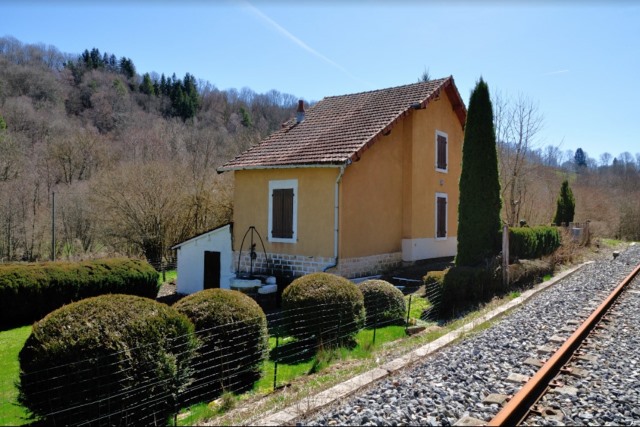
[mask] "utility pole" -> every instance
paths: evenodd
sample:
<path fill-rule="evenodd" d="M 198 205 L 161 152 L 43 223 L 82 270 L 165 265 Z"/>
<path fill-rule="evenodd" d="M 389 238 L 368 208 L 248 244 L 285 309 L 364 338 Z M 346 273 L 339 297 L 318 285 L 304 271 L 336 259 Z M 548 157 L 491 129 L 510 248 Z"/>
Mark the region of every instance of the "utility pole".
<path fill-rule="evenodd" d="M 51 231 L 51 261 L 55 261 L 55 192 L 52 192 L 52 210 Z"/>

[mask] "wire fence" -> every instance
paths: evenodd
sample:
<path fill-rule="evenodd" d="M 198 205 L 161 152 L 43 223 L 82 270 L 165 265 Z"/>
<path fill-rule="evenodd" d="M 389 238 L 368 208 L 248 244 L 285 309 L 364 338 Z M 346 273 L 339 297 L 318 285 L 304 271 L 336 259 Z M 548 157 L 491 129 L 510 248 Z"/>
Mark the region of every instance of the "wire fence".
<path fill-rule="evenodd" d="M 142 424 L 163 425 L 175 423 L 181 409 L 198 402 L 211 402 L 226 392 L 239 393 L 254 389 L 265 393 L 289 384 L 295 377 L 313 372 L 317 367 L 319 352 L 340 346 L 350 348 L 358 346 L 370 348 L 380 340 L 379 331 L 391 325 L 407 328 L 418 319 L 433 320 L 434 306 L 410 295 L 403 309 L 394 311 L 384 302 L 368 304 L 366 315 L 347 304 L 334 303 L 274 312 L 266 316 L 268 334 L 256 327 L 260 319 L 236 321 L 194 333 L 199 345 L 194 355 L 188 346 L 188 337 L 179 337 L 160 344 L 161 351 L 156 350 L 158 343 L 148 346 L 124 347 L 105 355 L 94 354 L 72 355 L 67 363 L 33 372 L 23 373 L 15 384 L 0 384 L 0 409 L 6 406 L 17 407 L 17 389 L 22 383 L 22 390 L 29 395 L 30 405 L 45 423 L 106 425 L 117 424 Z M 0 410 L 0 425 L 17 424 L 19 415 L 4 415 Z M 437 303 L 438 296 L 434 294 L 424 296 Z M 415 310 L 419 302 L 424 309 Z"/>

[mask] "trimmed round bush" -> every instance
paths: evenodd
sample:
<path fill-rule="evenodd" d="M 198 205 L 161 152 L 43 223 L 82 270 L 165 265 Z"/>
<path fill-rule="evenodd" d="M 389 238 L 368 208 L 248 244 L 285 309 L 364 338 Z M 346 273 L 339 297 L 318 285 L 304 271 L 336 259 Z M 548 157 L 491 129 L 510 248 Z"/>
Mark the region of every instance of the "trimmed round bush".
<path fill-rule="evenodd" d="M 225 391 L 241 392 L 251 388 L 261 375 L 263 362 L 267 359 L 268 337 L 266 316 L 258 304 L 250 297 L 240 292 L 222 289 L 207 289 L 183 298 L 173 306 L 176 310 L 185 315 L 194 323 L 197 335 L 202 343 L 193 364 L 194 371 L 193 376 L 194 380 L 188 389 L 183 402 L 187 404 L 214 399 Z"/>
<path fill-rule="evenodd" d="M 346 344 L 351 344 L 356 333 L 363 326 L 365 317 L 364 300 L 362 293 L 358 287 L 350 281 L 342 277 L 327 273 L 313 273 L 295 279 L 284 291 L 282 297 L 282 306 L 287 318 L 286 324 L 289 335 L 301 339 L 315 339 L 322 345 L 328 346 Z"/>
<path fill-rule="evenodd" d="M 444 277 L 448 269 L 443 271 L 429 271 L 423 278 L 423 283 L 425 286 L 425 296 L 431 304 L 433 306 L 438 306 L 441 300 L 442 294 L 443 285 Z"/>
<path fill-rule="evenodd" d="M 383 280 L 368 280 L 361 283 L 359 287 L 363 295 L 366 314 L 366 325 L 380 325 L 403 324 L 406 314 L 406 306 L 403 293 L 390 283 Z"/>
<path fill-rule="evenodd" d="M 52 312 L 35 324 L 31 333 L 19 355 L 20 371 L 19 402 L 30 410 L 33 416 L 43 418 L 46 424 L 62 425 L 87 423 L 94 424 L 166 424 L 167 418 L 175 409 L 176 397 L 188 384 L 190 377 L 190 363 L 197 347 L 193 324 L 186 317 L 170 307 L 146 298 L 127 295 L 103 295 L 72 303 Z"/>

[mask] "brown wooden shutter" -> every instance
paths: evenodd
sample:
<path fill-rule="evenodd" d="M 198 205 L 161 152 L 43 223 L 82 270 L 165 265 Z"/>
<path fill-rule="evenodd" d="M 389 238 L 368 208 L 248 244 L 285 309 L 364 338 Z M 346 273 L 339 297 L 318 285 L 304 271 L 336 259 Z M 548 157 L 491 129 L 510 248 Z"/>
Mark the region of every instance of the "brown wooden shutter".
<path fill-rule="evenodd" d="M 437 135 L 437 169 L 447 169 L 447 138 L 442 135 Z"/>
<path fill-rule="evenodd" d="M 293 198 L 294 196 L 293 189 L 274 189 L 272 195 L 273 199 L 272 204 L 272 237 L 277 238 L 293 238 Z"/>
<path fill-rule="evenodd" d="M 443 197 L 437 197 L 437 216 L 436 220 L 437 226 L 437 238 L 442 238 L 446 237 L 447 233 L 446 228 L 446 216 L 447 210 L 446 206 L 447 202 L 447 199 Z"/>

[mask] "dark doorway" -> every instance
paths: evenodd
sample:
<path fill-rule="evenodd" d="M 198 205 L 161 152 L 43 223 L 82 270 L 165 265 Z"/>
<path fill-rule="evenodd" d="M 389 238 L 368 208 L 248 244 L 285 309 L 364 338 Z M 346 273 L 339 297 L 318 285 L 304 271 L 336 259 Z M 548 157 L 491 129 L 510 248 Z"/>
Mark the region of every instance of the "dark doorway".
<path fill-rule="evenodd" d="M 210 251 L 204 251 L 204 289 L 216 288 L 220 288 L 220 275 L 221 269 L 220 256 L 220 252 Z"/>

